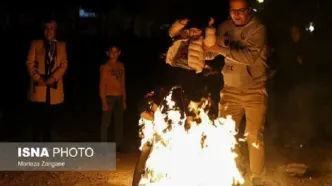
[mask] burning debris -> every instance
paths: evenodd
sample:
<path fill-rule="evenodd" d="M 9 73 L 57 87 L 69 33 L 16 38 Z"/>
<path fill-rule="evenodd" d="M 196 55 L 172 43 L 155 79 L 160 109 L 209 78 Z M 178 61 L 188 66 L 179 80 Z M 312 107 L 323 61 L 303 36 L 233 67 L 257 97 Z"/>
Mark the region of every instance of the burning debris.
<path fill-rule="evenodd" d="M 235 123 L 229 115 L 227 118 L 219 118 L 213 121 L 209 117 L 206 109 L 209 103 L 204 99 L 199 103 L 193 103 L 189 104 L 189 109 L 195 116 L 188 115 L 181 110 L 174 98 L 173 93 L 178 88 L 173 88 L 162 102 L 154 113 L 154 120 L 152 121 L 141 118 L 140 122 L 141 132 L 140 134 L 142 138 L 140 149 L 148 153 L 144 159 L 145 163 L 144 170 L 139 172 L 140 176 L 138 186 L 181 186 L 185 185 L 196 186 L 213 186 L 217 185 L 230 186 L 234 184 L 244 184 L 244 179 L 237 168 L 235 160 L 238 155 L 233 151 L 237 143 L 236 138 Z M 149 148 L 149 151 L 143 150 Z"/>
<path fill-rule="evenodd" d="M 284 170 L 288 175 L 293 176 L 303 176 L 307 171 L 308 167 L 304 164 L 294 163 L 290 163 L 292 164 L 287 164 L 284 168 Z"/>

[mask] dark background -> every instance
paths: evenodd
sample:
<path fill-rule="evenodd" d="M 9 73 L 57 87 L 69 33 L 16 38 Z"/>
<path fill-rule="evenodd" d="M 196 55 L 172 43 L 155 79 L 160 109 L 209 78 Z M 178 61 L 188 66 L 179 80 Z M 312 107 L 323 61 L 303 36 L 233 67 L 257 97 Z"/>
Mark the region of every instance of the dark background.
<path fill-rule="evenodd" d="M 177 18 L 188 17 L 198 23 L 207 23 L 210 16 L 215 16 L 217 24 L 228 18 L 228 1 L 207 1 L 145 0 L 139 1 L 127 0 L 125 1 L 49 1 L 45 2 L 29 1 L 2 1 L 0 6 L 1 26 L 1 41 L 2 46 L 0 63 L 1 77 L 1 108 L 4 114 L 1 123 L 1 139 L 9 141 L 20 141 L 29 140 L 29 124 L 26 120 L 31 112 L 26 105 L 27 86 L 29 80 L 25 65 L 27 54 L 31 40 L 42 37 L 42 21 L 47 18 L 55 18 L 59 26 L 57 39 L 67 42 L 68 62 L 68 70 L 64 77 L 66 98 L 64 111 L 57 127 L 56 140 L 68 141 L 93 141 L 98 139 L 100 121 L 100 106 L 98 93 L 99 67 L 104 62 L 106 46 L 111 42 L 120 44 L 123 52 L 121 58 L 126 67 L 127 81 L 128 108 L 126 112 L 126 132 L 127 140 L 137 136 L 138 114 L 137 104 L 144 94 L 158 87 L 172 84 L 172 69 L 160 58 L 160 54 L 166 51 L 171 42 L 167 33 L 169 25 Z M 288 39 L 290 26 L 294 24 L 300 25 L 305 36 L 310 42 L 313 63 L 319 63 L 319 72 L 315 75 L 325 74 L 323 79 L 328 83 L 331 60 L 329 53 L 330 49 L 332 16 L 330 14 L 331 2 L 319 0 L 312 1 L 266 0 L 262 6 L 252 1 L 253 7 L 258 10 L 257 14 L 268 27 L 270 45 L 276 48 L 280 45 L 281 41 Z M 79 16 L 80 8 L 94 13 L 98 16 L 91 18 L 83 18 Z M 311 20 L 315 23 L 315 32 L 310 33 L 304 30 Z M 302 88 L 299 94 L 306 92 L 308 88 Z M 319 109 L 313 110 L 313 112 L 321 113 Z M 326 82 L 322 87 L 329 87 Z M 330 127 L 330 123 L 326 123 L 326 127 Z M 328 94 L 324 99 L 329 100 Z"/>

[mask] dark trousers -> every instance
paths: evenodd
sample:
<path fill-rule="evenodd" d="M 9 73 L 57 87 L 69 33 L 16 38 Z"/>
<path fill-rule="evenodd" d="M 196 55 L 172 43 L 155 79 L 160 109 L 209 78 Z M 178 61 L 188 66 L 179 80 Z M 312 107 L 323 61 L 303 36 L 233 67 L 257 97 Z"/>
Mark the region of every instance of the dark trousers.
<path fill-rule="evenodd" d="M 32 133 L 33 142 L 51 142 L 52 140 L 51 136 L 54 124 L 56 122 L 60 115 L 61 104 L 53 105 L 48 104 L 46 103 L 32 102 L 31 105 L 32 113 L 31 115 Z"/>
<path fill-rule="evenodd" d="M 101 125 L 100 132 L 101 141 L 103 142 L 107 142 L 108 140 L 108 136 L 110 124 L 112 118 L 114 115 L 114 128 L 113 133 L 115 136 L 116 147 L 121 147 L 123 144 L 123 138 L 124 132 L 123 127 L 124 129 L 123 122 L 123 115 L 124 111 L 123 104 L 123 97 L 121 96 L 107 96 L 106 100 L 107 100 L 108 107 L 109 111 L 102 111 Z"/>

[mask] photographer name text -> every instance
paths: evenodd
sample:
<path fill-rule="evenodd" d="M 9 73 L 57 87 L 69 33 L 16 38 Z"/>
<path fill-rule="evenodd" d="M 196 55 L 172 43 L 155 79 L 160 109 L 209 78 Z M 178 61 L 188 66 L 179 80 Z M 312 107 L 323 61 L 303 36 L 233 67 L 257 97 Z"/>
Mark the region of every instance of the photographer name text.
<path fill-rule="evenodd" d="M 18 162 L 17 166 L 20 167 L 51 167 L 49 168 L 64 167 L 66 165 L 65 162 L 58 162 L 42 161 L 18 161 Z"/>

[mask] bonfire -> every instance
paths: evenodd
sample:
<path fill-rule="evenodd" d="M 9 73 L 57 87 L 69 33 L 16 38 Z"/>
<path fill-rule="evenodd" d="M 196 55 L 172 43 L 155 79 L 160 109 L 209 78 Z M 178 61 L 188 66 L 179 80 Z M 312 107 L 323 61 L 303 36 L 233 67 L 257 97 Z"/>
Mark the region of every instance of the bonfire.
<path fill-rule="evenodd" d="M 148 145 L 151 147 L 148 157 L 146 161 L 144 170 L 140 177 L 139 186 L 225 186 L 240 185 L 244 183 L 244 179 L 237 167 L 236 162 L 237 155 L 234 150 L 237 144 L 236 137 L 235 123 L 230 116 L 223 118 L 218 118 L 212 121 L 209 117 L 206 108 L 209 104 L 208 101 L 203 99 L 201 103 L 193 103 L 189 104 L 189 110 L 196 114 L 195 118 L 188 117 L 180 108 L 173 99 L 173 93 L 176 88 L 172 88 L 154 114 L 154 120 L 151 121 L 140 118 L 141 135 L 142 137 L 140 149 Z"/>

